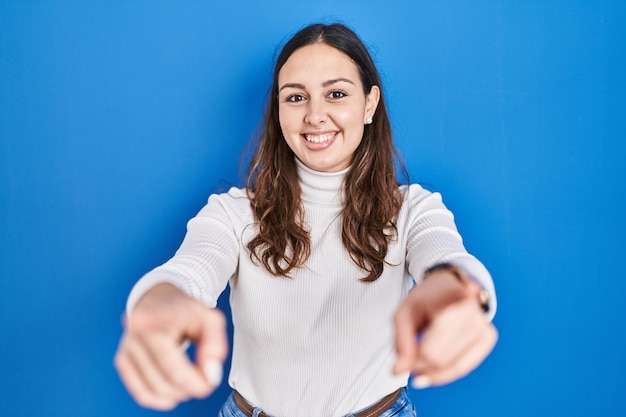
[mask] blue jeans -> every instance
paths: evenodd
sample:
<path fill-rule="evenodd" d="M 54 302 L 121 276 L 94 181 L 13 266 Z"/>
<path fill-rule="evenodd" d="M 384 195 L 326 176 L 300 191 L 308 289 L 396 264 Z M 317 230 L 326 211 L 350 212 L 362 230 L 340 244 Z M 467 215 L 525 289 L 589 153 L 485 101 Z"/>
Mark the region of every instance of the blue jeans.
<path fill-rule="evenodd" d="M 397 401 L 379 417 L 416 417 L 416 410 L 408 395 L 406 387 L 401 389 L 401 394 Z M 233 400 L 233 395 L 231 394 L 219 412 L 217 417 L 246 417 L 246 414 L 240 410 Z M 344 417 L 352 417 L 353 415 L 366 410 L 366 409 L 355 411 L 354 413 L 348 414 Z M 258 408 L 254 410 L 255 414 L 252 417 L 257 417 L 258 412 L 259 413 L 264 411 Z"/>

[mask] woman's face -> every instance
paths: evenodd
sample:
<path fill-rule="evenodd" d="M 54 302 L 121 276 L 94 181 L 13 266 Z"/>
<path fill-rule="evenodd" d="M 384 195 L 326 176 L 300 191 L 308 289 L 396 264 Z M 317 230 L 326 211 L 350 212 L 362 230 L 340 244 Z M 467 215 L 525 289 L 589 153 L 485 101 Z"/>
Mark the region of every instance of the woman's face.
<path fill-rule="evenodd" d="M 302 163 L 314 170 L 326 172 L 338 171 L 348 167 L 351 163 L 353 154 L 362 140 L 365 123 L 369 117 L 373 117 L 379 100 L 380 92 L 378 86 L 373 86 L 369 94 L 365 95 L 357 66 L 347 55 L 335 48 L 323 43 L 304 46 L 298 49 L 291 55 L 280 70 L 278 76 L 278 85 L 279 119 L 283 135 L 288 145 Z"/>

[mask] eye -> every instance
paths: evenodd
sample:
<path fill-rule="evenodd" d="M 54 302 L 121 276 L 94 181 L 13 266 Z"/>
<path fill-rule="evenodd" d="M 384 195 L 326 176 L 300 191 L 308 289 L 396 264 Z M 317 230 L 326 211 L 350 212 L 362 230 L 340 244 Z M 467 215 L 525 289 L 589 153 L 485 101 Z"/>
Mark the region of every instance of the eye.
<path fill-rule="evenodd" d="M 331 91 L 328 96 L 329 98 L 334 99 L 339 99 L 345 97 L 346 95 L 343 91 L 337 90 L 335 91 Z"/>
<path fill-rule="evenodd" d="M 292 103 L 300 102 L 305 100 L 305 97 L 299 94 L 295 94 L 287 97 L 286 100 L 288 102 L 294 102 Z"/>

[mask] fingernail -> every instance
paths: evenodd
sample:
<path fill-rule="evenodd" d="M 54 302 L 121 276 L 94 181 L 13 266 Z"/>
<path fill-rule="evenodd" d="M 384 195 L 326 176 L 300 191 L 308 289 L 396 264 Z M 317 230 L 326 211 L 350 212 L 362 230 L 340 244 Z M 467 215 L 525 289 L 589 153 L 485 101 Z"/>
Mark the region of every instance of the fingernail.
<path fill-rule="evenodd" d="M 412 387 L 416 389 L 422 389 L 430 387 L 432 384 L 431 378 L 425 375 L 419 375 L 421 376 L 416 376 L 412 381 Z"/>
<path fill-rule="evenodd" d="M 206 362 L 203 369 L 206 377 L 209 383 L 213 386 L 219 386 L 222 380 L 223 374 L 223 367 L 221 362 L 217 360 L 213 359 Z"/>

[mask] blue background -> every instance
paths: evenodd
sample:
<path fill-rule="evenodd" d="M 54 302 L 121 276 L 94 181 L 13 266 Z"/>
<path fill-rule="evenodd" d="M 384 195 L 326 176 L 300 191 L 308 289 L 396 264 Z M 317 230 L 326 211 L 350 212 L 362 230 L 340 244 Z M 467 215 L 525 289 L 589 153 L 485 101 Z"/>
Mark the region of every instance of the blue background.
<path fill-rule="evenodd" d="M 465 379 L 445 387 L 411 392 L 422 416 L 626 416 L 623 394 L 626 366 L 624 242 L 626 131 L 626 3 L 619 1 L 318 1 L 313 5 L 292 1 L 237 2 L 167 1 L 4 1 L 0 2 L 0 414 L 4 416 L 148 416 L 160 414 L 137 407 L 119 382 L 111 362 L 121 333 L 120 320 L 128 290 L 143 273 L 166 260 L 180 244 L 187 223 L 221 182 L 238 184 L 238 157 L 257 125 L 265 101 L 275 49 L 291 34 L 308 22 L 340 20 L 354 27 L 372 50 L 383 76 L 396 136 L 414 181 L 431 184 L 454 212 L 468 248 L 490 268 L 499 290 L 499 344 L 483 366 Z M 229 391 L 224 387 L 210 399 L 183 404 L 171 416 L 212 416 Z"/>

